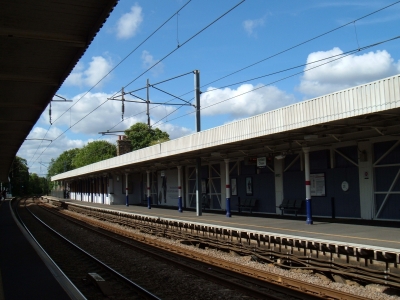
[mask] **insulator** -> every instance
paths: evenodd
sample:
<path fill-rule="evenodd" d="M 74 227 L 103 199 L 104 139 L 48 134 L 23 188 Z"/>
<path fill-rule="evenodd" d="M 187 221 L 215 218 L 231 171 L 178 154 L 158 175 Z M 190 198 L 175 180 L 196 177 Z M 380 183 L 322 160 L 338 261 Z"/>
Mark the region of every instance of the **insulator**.
<path fill-rule="evenodd" d="M 51 125 L 52 125 L 51 114 L 51 103 L 50 101 L 49 110 L 49 120 Z"/>

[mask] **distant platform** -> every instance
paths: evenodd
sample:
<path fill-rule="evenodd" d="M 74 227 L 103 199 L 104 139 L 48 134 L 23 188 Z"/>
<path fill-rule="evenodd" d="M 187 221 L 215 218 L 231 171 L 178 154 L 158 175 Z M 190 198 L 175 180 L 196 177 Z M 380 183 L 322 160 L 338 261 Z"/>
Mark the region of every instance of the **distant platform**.
<path fill-rule="evenodd" d="M 245 233 L 249 236 L 257 236 L 262 239 L 269 239 L 290 240 L 293 246 L 297 243 L 316 245 L 317 250 L 324 251 L 324 249 L 336 249 L 337 253 L 341 251 L 346 251 L 353 256 L 361 256 L 367 252 L 375 258 L 379 260 L 379 256 L 384 260 L 391 260 L 395 269 L 400 262 L 400 236 L 398 233 L 399 229 L 394 227 L 390 227 L 324 222 L 315 221 L 313 225 L 307 225 L 304 220 L 281 218 L 272 215 L 267 217 L 261 217 L 254 214 L 245 216 L 239 215 L 234 215 L 229 219 L 223 214 L 214 213 L 211 211 L 204 211 L 201 216 L 197 216 L 195 211 L 184 211 L 182 214 L 175 210 L 160 208 L 154 208 L 148 209 L 148 207 L 132 205 L 128 207 L 124 205 L 106 205 L 66 199 L 60 199 L 48 196 L 44 198 L 60 201 L 64 201 L 69 204 L 91 207 L 102 210 L 113 211 L 118 211 L 126 213 L 168 221 L 198 225 Z"/>

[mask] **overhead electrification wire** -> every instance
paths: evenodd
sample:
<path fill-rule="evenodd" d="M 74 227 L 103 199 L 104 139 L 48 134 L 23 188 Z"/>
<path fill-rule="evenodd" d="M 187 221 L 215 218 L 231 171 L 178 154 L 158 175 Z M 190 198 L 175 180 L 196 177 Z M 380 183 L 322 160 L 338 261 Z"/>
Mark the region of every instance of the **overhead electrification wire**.
<path fill-rule="evenodd" d="M 400 0 L 393 3 L 372 12 L 356 19 L 342 25 L 333 29 L 316 36 L 298 44 L 267 57 L 254 63 L 240 69 L 224 76 L 206 84 L 201 87 L 214 83 L 242 71 L 258 64 L 265 61 L 270 59 L 301 46 L 319 38 L 329 34 L 347 26 L 351 24 L 355 24 L 355 22 L 359 21 L 379 12 L 397 4 L 400 3 Z"/>
<path fill-rule="evenodd" d="M 193 74 L 193 70 L 192 72 L 188 72 L 159 82 L 149 85 L 155 89 L 159 89 L 155 87 L 155 86 L 181 77 L 189 74 Z M 126 120 L 147 112 L 147 110 L 144 110 L 140 112 L 123 119 L 113 126 L 106 131 L 109 131 L 113 129 L 120 124 Z M 166 104 L 176 99 L 179 99 L 183 101 L 187 103 L 189 103 L 188 101 L 181 99 L 180 98 L 180 96 L 176 97 L 178 96 L 170 95 L 174 97 L 173 99 L 169 100 L 164 103 L 165 104 Z M 147 88 L 148 87 L 143 87 L 129 92 L 125 92 L 125 94 L 131 94 L 137 91 L 139 91 Z M 155 105 L 148 109 L 152 110 L 164 104 L 159 104 L 160 105 Z M 184 106 L 184 104 L 173 111 L 172 113 Z M 170 114 L 166 115 L 169 116 Z"/>
<path fill-rule="evenodd" d="M 363 51 L 370 48 L 398 39 L 400 39 L 400 36 L 396 36 L 396 37 L 372 44 L 350 51 L 341 54 L 341 56 L 313 67 L 311 68 L 306 69 L 300 72 L 295 73 L 285 77 L 269 83 L 265 85 L 260 86 L 250 90 L 226 99 L 211 104 L 207 106 L 202 107 L 201 110 L 204 110 L 208 108 L 219 104 L 233 99 L 255 91 L 266 87 L 276 83 L 287 79 L 304 73 L 330 63 L 336 61 L 353 54 L 353 53 Z M 192 114 L 195 112 L 190 112 L 170 120 L 168 122 L 170 122 Z M 164 123 L 162 124 L 167 123 L 167 122 L 162 122 Z"/>
<path fill-rule="evenodd" d="M 52 125 L 66 113 L 71 110 L 73 106 L 74 106 L 82 99 L 101 82 L 112 72 L 118 67 L 131 55 L 141 46 L 148 40 L 156 33 L 167 23 L 185 7 L 193 0 L 189 0 L 177 11 L 166 20 L 145 39 L 129 53 L 114 67 L 105 75 L 94 85 L 87 91 L 72 105 L 67 109 L 58 117 L 53 121 L 53 124 L 51 124 L 46 132 L 45 136 L 46 136 Z M 35 156 L 38 149 L 40 148 L 41 144 L 40 144 L 32 158 L 32 160 Z"/>
<path fill-rule="evenodd" d="M 173 50 L 166 55 L 161 59 L 155 63 L 150 67 L 131 81 L 126 85 L 125 84 L 125 88 L 134 82 L 149 71 L 168 57 L 180 48 L 207 29 L 222 18 L 232 11 L 244 2 L 247 0 L 242 0 L 237 4 L 230 9 L 219 17 L 210 23 L 202 29 L 192 36 L 186 40 L 186 41 L 179 45 Z"/>
<path fill-rule="evenodd" d="M 141 46 L 155 34 L 176 15 L 192 1 L 193 0 L 189 0 L 178 10 L 165 21 L 156 29 L 145 39 L 129 53 L 114 67 L 105 75 L 94 85 L 87 91 L 72 105 L 67 109 L 58 117 L 52 122 L 54 123 L 50 125 L 45 134 L 44 138 L 46 137 L 52 125 L 66 113 L 71 110 L 73 106 L 74 106 L 82 99 L 101 82 L 112 72 L 117 68 L 131 55 Z M 35 157 L 37 151 L 41 146 L 42 142 L 36 150 L 31 160 Z M 31 165 L 36 162 L 36 160 L 31 164 Z"/>
<path fill-rule="evenodd" d="M 340 26 L 325 32 L 309 39 L 276 53 L 258 61 L 219 78 L 216 79 L 201 86 L 201 88 L 231 76 L 242 71 L 252 67 L 260 63 L 268 60 L 285 53 L 303 45 L 336 31 L 349 25 L 373 15 L 390 7 L 400 3 L 400 0 L 393 3 L 372 12 L 360 17 Z M 181 97 L 191 93 L 195 90 L 190 91 L 185 93 L 181 95 Z M 357 38 L 357 44 L 358 42 L 358 36 Z"/>
<path fill-rule="evenodd" d="M 396 36 L 396 37 L 372 44 L 336 55 L 331 56 L 323 59 L 306 64 L 304 65 L 308 65 L 319 62 L 329 59 L 335 58 L 331 60 L 318 65 L 290 75 L 285 77 L 269 83 L 265 85 L 257 87 L 253 89 L 235 96 L 217 102 L 201 108 L 203 110 L 208 108 L 233 99 L 255 91 L 271 85 L 306 72 L 320 67 L 322 66 L 341 59 L 353 54 L 353 53 L 363 51 L 370 48 L 389 42 L 400 38 L 400 36 Z M 167 123 L 181 118 L 194 113 L 191 112 L 184 115 L 175 118 L 163 123 Z M 153 126 L 158 123 L 163 119 L 171 115 L 174 111 L 169 114 L 154 124 Z M 290 70 L 299 66 L 287 69 L 285 70 Z M 100 135 L 97 139 L 101 137 Z"/>
<path fill-rule="evenodd" d="M 260 63 L 280 55 L 284 53 L 294 49 L 300 46 L 308 43 L 319 38 L 329 34 L 340 29 L 358 21 L 368 17 L 388 8 L 397 4 L 400 3 L 400 0 L 393 3 L 372 12 L 360 17 L 340 26 L 318 35 L 314 37 L 295 45 L 279 52 L 265 58 L 247 66 L 208 83 L 201 86 L 201 88 L 221 80 L 256 65 Z M 125 120 L 146 112 L 145 110 L 138 113 L 125 119 Z M 124 120 L 121 120 L 115 125 L 108 130 L 110 130 L 121 124 Z M 178 97 L 182 97 L 193 92 L 193 90 L 185 93 Z M 269 76 L 270 75 L 265 75 L 261 77 Z M 157 107 L 155 105 L 152 109 Z M 258 78 L 253 78 L 254 80 Z M 282 72 L 286 70 L 280 71 Z M 358 38 L 357 41 L 358 44 Z M 236 84 L 231 84 L 234 85 Z M 171 101 L 174 99 L 170 100 Z"/>
<path fill-rule="evenodd" d="M 120 65 L 131 55 L 148 40 L 156 33 L 167 23 L 176 15 L 186 6 L 193 0 L 190 0 L 187 2 L 177 11 L 165 21 L 156 29 L 144 40 L 138 45 L 127 55 L 113 68 L 104 76 L 92 87 L 82 96 L 61 115 L 56 119 L 55 119 L 53 123 L 60 118 L 70 109 L 74 106 L 83 98 L 103 80 L 113 71 Z"/>
<path fill-rule="evenodd" d="M 201 87 L 211 84 L 235 74 L 267 60 L 289 51 L 298 47 L 321 37 L 338 30 L 351 24 L 368 17 L 379 12 L 397 4 L 400 3 L 400 0 L 393 3 L 347 23 L 326 32 L 296 45 L 286 49 L 268 57 L 238 70 L 215 80 L 204 85 Z M 178 47 L 168 54 L 161 60 L 156 63 L 125 86 L 127 87 L 166 58 L 178 49 Z M 246 0 L 243 0 L 226 13 L 207 26 L 202 30 L 179 46 L 183 45 L 203 31 L 217 21 L 222 17 L 241 4 Z M 71 126 L 75 126 L 79 122 L 89 115 L 98 108 L 102 106 L 106 101 L 105 101 L 76 123 Z M 71 127 L 66 130 L 53 141 L 57 139 L 66 132 L 67 132 Z M 51 143 L 50 143 L 43 151 L 40 155 L 35 161 L 41 156 Z M 178 118 L 194 113 L 192 112 L 179 117 Z M 291 76 L 292 77 L 302 73 L 300 72 Z M 193 91 L 181 95 L 181 97 L 192 92 Z M 278 81 L 271 83 L 268 85 L 278 82 Z M 112 128 L 115 128 L 120 122 Z M 169 121 L 170 122 L 173 120 L 178 119 L 176 118 Z M 177 14 L 175 13 L 171 18 Z M 186 6 L 190 1 L 185 4 Z M 290 78 L 287 77 L 283 79 Z M 208 108 L 205 107 L 201 109 Z M 67 109 L 64 113 L 68 111 Z M 278 80 L 280 81 L 284 79 Z M 79 100 L 83 97 L 82 96 Z M 145 111 L 141 112 L 144 113 Z"/>
<path fill-rule="evenodd" d="M 178 47 L 173 50 L 165 56 L 160 60 L 154 64 L 126 85 L 125 87 L 127 87 L 149 71 L 176 51 L 207 29 L 218 21 L 236 8 L 244 2 L 247 0 L 242 0 L 223 14 L 210 23 L 192 36 L 184 42 Z M 68 128 L 55 138 L 53 141 L 54 142 L 59 139 L 59 138 L 73 127 L 79 123 L 99 108 L 109 101 L 108 99 L 107 99 L 83 117 Z M 50 146 L 51 142 L 41 153 L 36 159 L 33 163 L 35 163 L 47 149 Z M 118 92 L 113 95 L 114 96 L 122 90 L 119 90 Z M 82 99 L 83 95 L 82 97 L 78 100 Z"/>
<path fill-rule="evenodd" d="M 203 110 L 208 108 L 219 104 L 233 99 L 244 95 L 263 88 L 271 85 L 306 72 L 317 68 L 335 61 L 342 59 L 355 53 L 363 51 L 368 49 L 400 38 L 400 36 L 395 37 L 359 48 L 352 50 L 339 54 L 324 58 L 319 60 L 304 64 L 289 68 L 269 74 L 262 76 L 256 78 L 268 76 L 272 74 L 276 74 L 295 69 L 301 67 L 306 66 L 330 59 L 332 60 L 318 65 L 290 75 L 285 77 L 269 83 L 265 85 L 257 87 L 251 90 L 244 92 L 240 94 L 220 101 L 201 108 Z M 191 112 L 162 123 L 159 125 L 173 121 L 194 113 L 195 112 Z M 159 123 L 180 108 L 173 111 L 152 125 L 154 126 Z M 120 124 L 121 122 L 117 123 L 113 128 Z M 231 84 L 232 85 L 239 84 L 237 83 Z M 140 112 L 134 116 L 141 114 Z M 210 90 L 210 92 L 215 90 Z M 101 137 L 100 135 L 97 139 Z M 169 80 L 165 80 L 164 82 Z"/>
<path fill-rule="evenodd" d="M 202 92 L 202 94 L 208 93 L 228 87 L 247 82 L 257 79 L 263 78 L 265 77 L 274 75 L 285 72 L 302 67 L 320 62 L 326 60 L 334 58 L 340 56 L 340 58 L 356 53 L 360 51 L 360 48 L 356 48 L 358 49 L 353 50 L 343 53 L 324 58 L 319 60 L 304 64 L 299 65 L 289 68 L 271 73 L 253 78 L 227 85 L 222 87 L 216 88 Z M 174 110 L 170 113 L 165 116 L 158 121 L 152 124 L 154 125 L 151 126 L 154 126 L 175 112 L 179 109 L 183 107 L 183 105 Z"/>
<path fill-rule="evenodd" d="M 216 88 L 211 89 L 203 92 L 201 93 L 203 94 L 211 92 L 225 88 L 233 86 L 251 81 L 258 79 L 263 78 L 274 75 L 292 70 L 310 65 L 339 56 L 343 56 L 348 54 L 352 54 L 356 53 L 360 51 L 360 50 L 359 46 L 357 49 L 352 50 L 335 55 L 331 56 L 321 59 L 307 63 L 288 68 L 274 72 L 259 76 L 244 80 Z"/>

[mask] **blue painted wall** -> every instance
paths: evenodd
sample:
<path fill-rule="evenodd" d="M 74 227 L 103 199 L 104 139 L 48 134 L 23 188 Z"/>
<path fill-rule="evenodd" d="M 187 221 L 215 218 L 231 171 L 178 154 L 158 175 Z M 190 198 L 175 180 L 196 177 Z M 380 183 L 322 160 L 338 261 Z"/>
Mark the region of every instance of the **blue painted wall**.
<path fill-rule="evenodd" d="M 359 189 L 358 168 L 350 162 L 337 153 L 335 155 L 336 165 L 334 169 L 330 169 L 330 154 L 328 150 L 316 151 L 310 153 L 310 173 L 325 173 L 325 196 L 321 197 L 312 196 L 312 213 L 316 216 L 332 217 L 334 215 L 338 217 L 360 218 L 360 212 Z M 298 160 L 283 174 L 284 198 L 300 198 L 305 199 L 305 178 L 304 171 L 301 171 L 300 159 Z M 337 149 L 357 163 L 357 147 L 354 146 Z M 345 180 L 348 182 L 350 187 L 348 191 L 344 192 L 341 187 L 341 183 Z M 285 165 L 289 165 L 296 155 L 288 155 L 285 159 Z M 300 214 L 306 214 L 304 204 Z"/>
<path fill-rule="evenodd" d="M 258 212 L 275 213 L 275 188 L 274 173 L 267 168 L 259 169 L 259 174 L 257 174 L 257 169 L 256 165 L 248 165 L 242 160 L 240 167 L 240 171 L 241 171 L 239 176 L 235 176 L 232 174 L 237 174 L 237 169 L 235 168 L 232 172 L 230 178 L 237 178 L 237 186 L 238 196 L 231 196 L 231 207 L 233 210 L 237 210 L 239 196 L 242 202 L 247 198 L 257 199 L 257 207 L 252 211 Z M 251 176 L 253 185 L 252 187 L 253 193 L 252 195 L 246 195 L 246 178 Z M 229 167 L 232 168 L 235 163 L 231 162 Z"/>
<path fill-rule="evenodd" d="M 378 192 L 387 192 L 392 184 L 399 170 L 399 166 L 384 166 L 375 168 L 375 190 Z M 384 219 L 400 219 L 400 194 L 390 194 L 388 197 L 381 212 L 378 217 Z M 377 165 L 400 164 L 400 146 L 397 146 L 380 161 Z M 374 143 L 374 161 L 376 161 L 384 155 L 397 141 L 390 141 L 388 142 Z M 377 194 L 375 197 L 375 211 L 378 212 L 387 194 Z M 394 185 L 392 191 L 400 192 L 400 178 Z"/>

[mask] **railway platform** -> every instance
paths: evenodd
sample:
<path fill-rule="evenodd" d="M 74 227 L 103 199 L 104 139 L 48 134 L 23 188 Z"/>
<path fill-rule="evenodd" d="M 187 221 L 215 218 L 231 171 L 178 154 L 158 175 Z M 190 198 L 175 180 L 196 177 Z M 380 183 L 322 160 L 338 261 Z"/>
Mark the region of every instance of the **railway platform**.
<path fill-rule="evenodd" d="M 341 222 L 330 222 L 325 220 L 315 221 L 313 225 L 307 225 L 305 221 L 299 218 L 281 218 L 280 216 L 251 214 L 247 215 L 233 214 L 231 218 L 227 218 L 224 214 L 207 210 L 201 216 L 197 216 L 195 211 L 188 210 L 180 213 L 176 210 L 153 207 L 149 209 L 144 206 L 132 205 L 128 207 L 124 205 L 106 205 L 67 199 L 62 199 L 46 196 L 50 200 L 63 201 L 68 204 L 89 207 L 101 211 L 115 211 L 130 215 L 143 220 L 152 220 L 173 226 L 180 226 L 184 228 L 194 228 L 206 232 L 218 232 L 231 237 L 246 238 L 248 243 L 268 244 L 280 249 L 284 248 L 293 253 L 293 249 L 299 249 L 300 254 L 320 257 L 325 256 L 329 259 L 337 261 L 349 261 L 354 260 L 362 264 L 369 265 L 379 262 L 384 269 L 400 272 L 400 238 L 398 224 L 392 224 L 388 223 L 384 226 L 378 222 L 373 225 L 367 223 L 351 224 L 352 220 L 347 223 Z"/>
<path fill-rule="evenodd" d="M 181 213 L 176 210 L 154 207 L 150 209 L 144 206 L 134 205 L 127 206 L 123 205 L 106 205 L 76 200 L 62 199 L 47 196 L 46 198 L 61 200 L 67 202 L 81 205 L 101 208 L 150 216 L 158 218 L 191 222 L 208 225 L 222 226 L 235 228 L 243 230 L 249 230 L 279 234 L 288 236 L 289 235 L 313 239 L 323 239 L 346 243 L 358 244 L 371 247 L 387 248 L 400 251 L 400 241 L 399 228 L 388 226 L 366 225 L 321 221 L 314 221 L 314 225 L 307 225 L 305 221 L 298 218 L 280 218 L 279 216 L 267 215 L 248 214 L 243 215 L 234 212 L 232 217 L 228 218 L 223 214 L 209 210 L 203 211 L 202 216 L 197 216 L 195 211 L 191 210 L 187 210 Z"/>
<path fill-rule="evenodd" d="M 75 288 L 63 274 L 41 250 L 35 243 L 31 237 L 17 224 L 12 212 L 10 202 L 10 198 L 0 202 L 0 300 L 25 299 L 85 299 Z"/>

